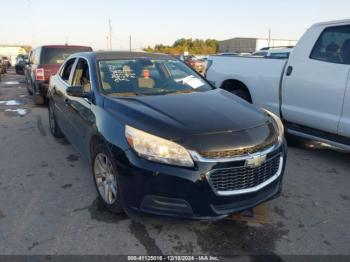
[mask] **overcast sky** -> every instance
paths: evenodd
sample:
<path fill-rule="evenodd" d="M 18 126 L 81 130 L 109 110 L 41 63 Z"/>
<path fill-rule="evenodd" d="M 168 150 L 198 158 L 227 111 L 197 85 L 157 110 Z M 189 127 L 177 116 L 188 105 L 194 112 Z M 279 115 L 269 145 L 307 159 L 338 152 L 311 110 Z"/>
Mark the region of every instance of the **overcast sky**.
<path fill-rule="evenodd" d="M 180 37 L 193 38 L 214 38 L 220 40 L 236 37 L 260 37 L 267 38 L 268 30 L 271 29 L 272 38 L 298 39 L 309 26 L 316 22 L 339 19 L 350 18 L 350 0 L 294 0 L 290 1 L 274 0 L 252 0 L 248 1 L 240 0 L 100 0 L 7 0 L 0 3 L 1 14 L 0 37 L 0 44 L 27 44 L 35 46 L 42 44 L 59 44 L 63 43 L 91 45 L 94 49 L 105 49 L 107 45 L 106 37 L 108 33 L 108 17 L 112 20 L 113 30 L 112 41 L 113 49 L 127 49 L 129 45 L 129 35 L 132 35 L 133 49 L 137 49 L 158 43 L 170 44 Z"/>

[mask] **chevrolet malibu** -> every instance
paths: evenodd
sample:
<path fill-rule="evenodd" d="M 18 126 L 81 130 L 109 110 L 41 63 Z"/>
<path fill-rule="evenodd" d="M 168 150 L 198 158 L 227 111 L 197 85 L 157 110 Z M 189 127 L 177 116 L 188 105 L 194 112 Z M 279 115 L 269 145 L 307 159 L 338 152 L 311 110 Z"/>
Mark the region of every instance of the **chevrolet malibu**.
<path fill-rule="evenodd" d="M 283 126 L 278 117 L 268 111 L 257 108 L 229 92 L 214 87 L 198 74 L 185 64 L 167 55 L 129 52 L 91 52 L 75 54 L 69 57 L 61 67 L 56 75 L 51 78 L 48 92 L 50 129 L 53 136 L 59 138 L 65 136 L 89 163 L 98 195 L 108 209 L 116 213 L 160 215 L 194 219 L 220 219 L 230 214 L 254 207 L 280 195 L 286 157 L 286 148 Z"/>

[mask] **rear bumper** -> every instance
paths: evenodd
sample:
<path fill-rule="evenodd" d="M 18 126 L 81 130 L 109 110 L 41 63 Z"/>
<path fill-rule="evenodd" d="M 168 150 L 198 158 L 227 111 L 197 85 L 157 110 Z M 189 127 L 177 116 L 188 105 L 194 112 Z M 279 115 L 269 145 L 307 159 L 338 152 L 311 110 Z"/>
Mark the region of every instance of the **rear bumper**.
<path fill-rule="evenodd" d="M 281 175 L 273 181 L 255 192 L 224 196 L 216 194 L 208 181 L 205 174 L 219 165 L 216 163 L 202 163 L 198 162 L 196 169 L 190 169 L 174 167 L 150 162 L 138 157 L 134 152 L 130 150 L 125 152 L 125 155 L 114 156 L 119 168 L 118 173 L 121 190 L 122 202 L 123 208 L 129 213 L 133 213 L 138 215 L 145 214 L 157 215 L 191 219 L 209 220 L 214 219 L 220 219 L 237 212 L 252 208 L 262 203 L 278 197 L 281 192 L 283 176 L 286 160 L 286 149 L 283 144 L 277 151 L 284 156 Z"/>

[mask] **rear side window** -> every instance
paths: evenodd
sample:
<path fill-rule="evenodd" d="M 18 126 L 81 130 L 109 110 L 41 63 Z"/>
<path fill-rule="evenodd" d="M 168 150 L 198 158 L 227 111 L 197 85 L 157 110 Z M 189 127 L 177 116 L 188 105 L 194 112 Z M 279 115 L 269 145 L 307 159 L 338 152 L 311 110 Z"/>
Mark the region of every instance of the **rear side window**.
<path fill-rule="evenodd" d="M 32 50 L 30 56 L 30 62 L 31 64 L 35 64 L 35 65 L 39 64 L 39 54 L 40 49 L 37 48 L 37 49 Z"/>
<path fill-rule="evenodd" d="M 309 58 L 313 59 L 331 63 L 344 64 L 350 64 L 350 26 L 338 26 L 336 27 L 330 27 L 325 29 L 317 41 Z"/>
<path fill-rule="evenodd" d="M 271 53 L 269 56 L 273 58 L 276 58 L 285 59 L 289 58 L 290 53 L 286 52 L 282 52 L 284 53 Z"/>
<path fill-rule="evenodd" d="M 87 48 L 43 48 L 42 52 L 41 63 L 44 64 L 62 64 L 70 55 L 75 53 L 91 51 L 91 49 Z"/>
<path fill-rule="evenodd" d="M 60 74 L 61 77 L 64 81 L 69 82 L 70 75 L 75 61 L 77 59 L 73 58 L 69 60 L 65 63 L 65 64 Z"/>

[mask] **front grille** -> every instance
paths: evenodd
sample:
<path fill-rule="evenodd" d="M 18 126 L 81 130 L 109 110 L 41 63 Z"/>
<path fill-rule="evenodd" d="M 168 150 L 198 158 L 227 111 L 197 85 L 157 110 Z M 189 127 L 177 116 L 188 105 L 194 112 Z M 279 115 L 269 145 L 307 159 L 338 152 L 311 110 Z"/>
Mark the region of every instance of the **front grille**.
<path fill-rule="evenodd" d="M 221 169 L 214 170 L 209 176 L 209 181 L 215 190 L 223 192 L 228 191 L 242 190 L 252 188 L 258 186 L 266 181 L 272 177 L 278 172 L 280 164 L 281 159 L 280 155 L 278 155 L 265 161 L 261 166 L 257 167 L 253 167 L 245 166 L 229 168 Z"/>
<path fill-rule="evenodd" d="M 252 154 L 266 150 L 276 144 L 278 139 L 278 135 L 274 135 L 264 142 L 264 143 L 250 147 L 239 148 L 230 150 L 220 151 L 215 151 L 199 152 L 200 155 L 204 158 L 210 159 L 231 158 L 239 156 L 243 156 L 245 155 Z"/>

